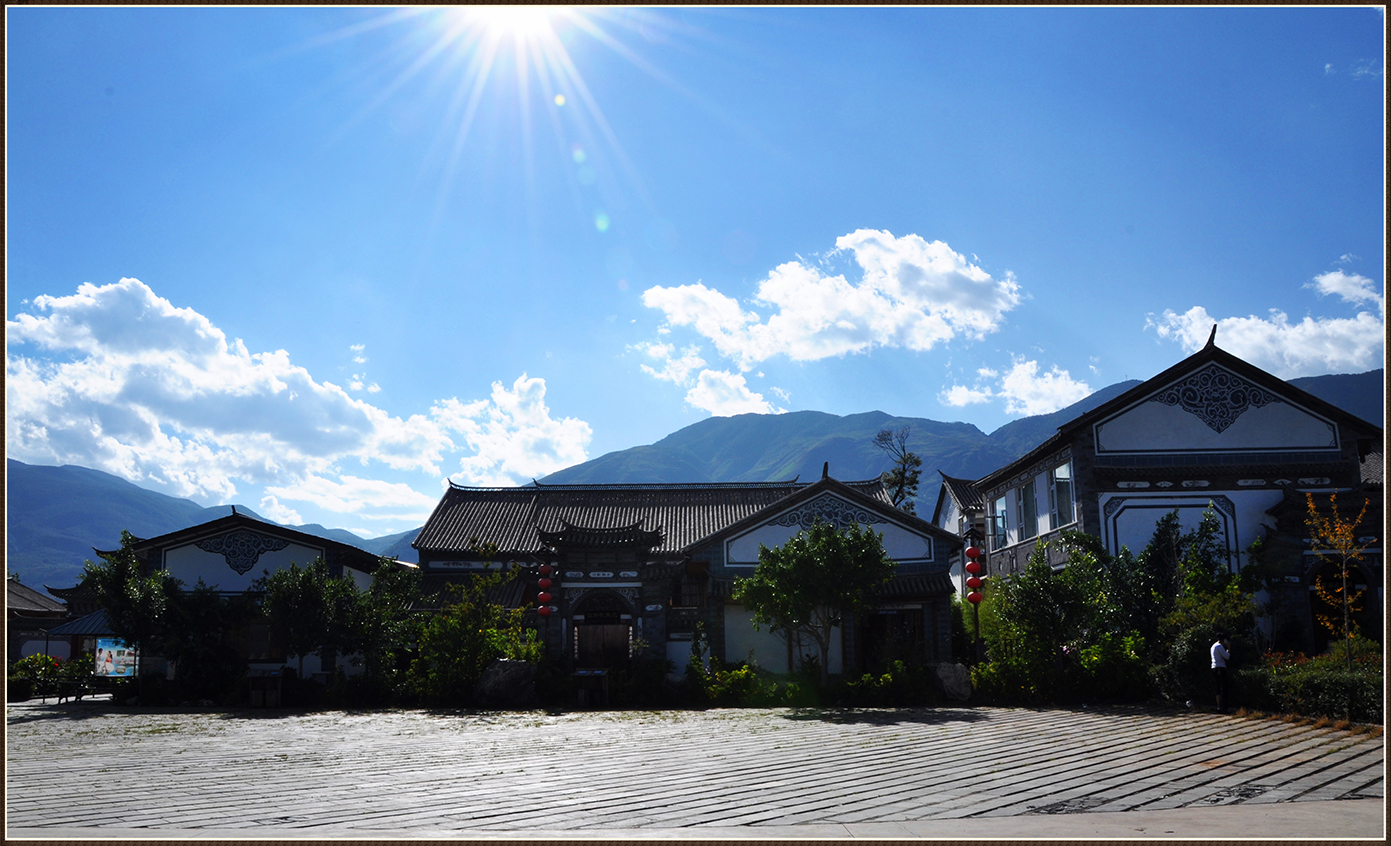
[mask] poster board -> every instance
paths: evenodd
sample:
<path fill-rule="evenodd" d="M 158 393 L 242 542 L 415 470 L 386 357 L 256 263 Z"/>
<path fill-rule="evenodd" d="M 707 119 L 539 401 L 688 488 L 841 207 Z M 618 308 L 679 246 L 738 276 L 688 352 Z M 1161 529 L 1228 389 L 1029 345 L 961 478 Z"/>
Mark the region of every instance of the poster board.
<path fill-rule="evenodd" d="M 100 677 L 135 678 L 138 671 L 138 661 L 135 648 L 129 647 L 124 641 L 99 637 L 95 657 L 95 675 Z"/>

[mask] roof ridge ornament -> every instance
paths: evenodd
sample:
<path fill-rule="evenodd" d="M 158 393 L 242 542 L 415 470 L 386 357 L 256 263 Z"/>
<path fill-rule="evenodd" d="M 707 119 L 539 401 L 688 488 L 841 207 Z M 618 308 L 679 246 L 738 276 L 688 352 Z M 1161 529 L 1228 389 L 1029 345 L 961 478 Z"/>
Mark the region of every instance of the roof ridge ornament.
<path fill-rule="evenodd" d="M 1209 337 L 1204 348 L 1208 348 L 1215 347 L 1215 340 L 1218 328 L 1218 324 L 1214 324 Z"/>

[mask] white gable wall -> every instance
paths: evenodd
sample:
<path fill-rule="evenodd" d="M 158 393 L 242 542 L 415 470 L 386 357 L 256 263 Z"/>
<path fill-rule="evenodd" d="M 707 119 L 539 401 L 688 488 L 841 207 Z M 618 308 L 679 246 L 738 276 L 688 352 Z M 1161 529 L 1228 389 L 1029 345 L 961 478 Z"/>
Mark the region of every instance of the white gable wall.
<path fill-rule="evenodd" d="M 165 552 L 163 566 L 173 576 L 182 581 L 186 589 L 193 589 L 201 577 L 205 584 L 224 592 L 242 592 L 250 590 L 253 582 L 269 571 L 273 572 L 294 563 L 302 567 L 323 556 L 323 549 L 293 543 L 280 550 L 262 552 L 249 570 L 239 575 L 230 565 L 222 553 L 209 552 L 199 548 L 194 541 L 184 545 L 171 548 Z"/>
<path fill-rule="evenodd" d="M 1336 450 L 1339 446 L 1335 423 L 1213 364 L 1158 391 L 1094 426 L 1097 455 L 1110 453 L 1287 451 Z"/>
<path fill-rule="evenodd" d="M 787 642 L 783 636 L 764 630 L 756 630 L 753 625 L 753 613 L 737 605 L 727 605 L 725 609 L 725 654 L 729 662 L 750 661 L 765 670 L 779 674 L 792 672 L 796 667 L 788 668 L 787 653 Z M 837 627 L 832 630 L 827 672 L 831 674 L 841 674 L 843 670 L 841 628 Z M 814 640 L 807 638 L 794 653 L 793 664 L 800 664 L 802 655 L 813 655 L 819 660 L 819 649 Z"/>
<path fill-rule="evenodd" d="M 839 526 L 846 517 L 881 534 L 884 548 L 889 556 L 900 563 L 933 561 L 935 551 L 932 538 L 889 520 L 832 494 L 824 494 L 811 501 L 776 515 L 763 524 L 726 541 L 726 564 L 732 567 L 753 567 L 757 565 L 760 545 L 774 548 L 784 544 L 799 532 L 810 529 L 814 519 L 820 518 Z"/>

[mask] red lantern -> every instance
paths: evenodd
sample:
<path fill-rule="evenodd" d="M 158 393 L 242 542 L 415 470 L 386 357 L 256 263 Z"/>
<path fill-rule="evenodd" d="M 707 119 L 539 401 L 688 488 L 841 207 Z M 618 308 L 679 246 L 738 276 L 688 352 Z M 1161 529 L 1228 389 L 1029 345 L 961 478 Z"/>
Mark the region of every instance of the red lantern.
<path fill-rule="evenodd" d="M 549 604 L 552 598 L 548 592 L 542 591 L 537 594 L 537 602 L 543 604 Z"/>
<path fill-rule="evenodd" d="M 974 559 L 980 557 L 981 551 L 978 547 L 970 546 L 965 549 L 964 553 L 966 557 Z"/>
<path fill-rule="evenodd" d="M 551 575 L 552 569 L 550 565 L 546 564 L 541 564 L 538 570 L 539 575 L 543 577 L 547 577 Z"/>
<path fill-rule="evenodd" d="M 983 569 L 983 565 L 976 561 L 970 561 L 965 566 L 965 571 L 973 575 L 979 575 Z"/>
<path fill-rule="evenodd" d="M 540 589 L 545 590 L 549 589 L 552 585 L 552 581 L 547 578 L 540 578 L 537 584 Z"/>
<path fill-rule="evenodd" d="M 551 607 L 544 605 L 537 609 L 537 614 L 543 617 L 548 617 L 551 613 Z"/>
<path fill-rule="evenodd" d="M 968 601 L 974 604 L 980 603 L 983 599 L 983 594 L 972 590 L 966 597 Z"/>
<path fill-rule="evenodd" d="M 978 577 L 972 576 L 966 580 L 966 586 L 973 591 L 979 589 L 984 582 Z"/>

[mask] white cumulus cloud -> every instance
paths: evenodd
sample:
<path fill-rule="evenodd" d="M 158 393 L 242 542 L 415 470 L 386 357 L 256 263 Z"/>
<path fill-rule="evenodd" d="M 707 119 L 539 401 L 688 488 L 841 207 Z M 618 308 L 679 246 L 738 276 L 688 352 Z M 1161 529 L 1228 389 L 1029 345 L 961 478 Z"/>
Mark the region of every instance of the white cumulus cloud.
<path fill-rule="evenodd" d="M 520 484 L 585 460 L 585 448 L 593 435 L 588 423 L 574 418 L 553 419 L 544 401 L 546 389 L 544 380 L 522 374 L 509 390 L 500 382 L 493 382 L 491 398 L 470 403 L 452 399 L 436 404 L 431 410 L 431 416 L 449 431 L 460 433 L 476 454 L 460 461 L 460 469 L 450 477 L 463 484 L 483 486 L 504 486 Z"/>
<path fill-rule="evenodd" d="M 271 518 L 291 523 L 300 516 L 282 502 L 301 501 L 350 514 L 385 508 L 419 514 L 436 499 L 408 488 L 340 474 L 345 460 L 431 474 L 432 493 L 446 459 L 468 452 L 466 466 L 503 468 L 514 482 L 583 460 L 590 429 L 581 420 L 551 420 L 543 402 L 544 380 L 520 378 L 511 393 L 494 384 L 492 398 L 467 405 L 449 399 L 426 413 L 397 417 L 294 365 L 284 350 L 253 353 L 192 309 L 177 307 L 134 278 L 107 285 L 84 284 L 71 296 L 37 296 L 26 311 L 7 321 L 6 446 L 9 457 L 40 464 L 75 464 L 99 469 L 166 492 L 211 504 L 231 501 L 239 481 L 268 486 L 260 507 Z M 375 393 L 379 388 L 356 375 L 348 387 Z M 469 409 L 466 415 L 441 413 L 456 406 Z M 363 358 L 362 344 L 349 348 Z"/>
<path fill-rule="evenodd" d="M 751 304 L 769 311 L 766 319 L 754 310 L 745 310 L 736 299 L 699 283 L 670 287 L 655 286 L 643 292 L 643 303 L 666 314 L 665 331 L 674 326 L 689 327 L 713 343 L 717 351 L 744 372 L 779 354 L 797 361 L 811 361 L 884 347 L 926 350 L 957 337 L 978 339 L 1000 327 L 1006 313 L 1018 305 L 1022 295 L 1011 273 L 998 280 L 941 241 L 928 242 L 915 234 L 897 238 L 887 231 L 859 230 L 836 239 L 836 254 L 850 254 L 862 272 L 858 283 L 799 259 L 778 265 L 758 285 Z"/>
<path fill-rule="evenodd" d="M 1333 271 L 1316 276 L 1308 286 L 1324 296 L 1335 295 L 1345 302 L 1359 306 L 1371 303 L 1377 312 L 1361 311 L 1353 317 L 1306 317 L 1294 322 L 1283 310 L 1271 309 L 1268 317 L 1255 316 L 1215 318 L 1199 305 L 1180 313 L 1170 310 L 1149 318 L 1146 326 L 1154 328 L 1160 338 L 1177 341 L 1186 352 L 1194 352 L 1204 346 L 1214 325 L 1218 326 L 1217 346 L 1284 379 L 1341 372 L 1360 372 L 1384 366 L 1385 342 L 1384 296 L 1372 280 L 1359 275 Z"/>
<path fill-rule="evenodd" d="M 701 371 L 694 386 L 687 393 L 686 402 L 694 407 L 707 411 L 714 416 L 729 416 L 747 413 L 782 413 L 786 410 L 774 406 L 761 395 L 749 389 L 743 376 L 725 371 L 715 371 L 707 369 Z"/>
<path fill-rule="evenodd" d="M 958 407 L 1000 400 L 1004 400 L 1006 413 L 1027 416 L 1051 413 L 1079 401 L 1093 392 L 1086 382 L 1073 379 L 1068 371 L 1054 365 L 1045 373 L 1040 373 L 1041 367 L 1037 361 L 1015 357 L 1009 370 L 1002 376 L 992 368 L 978 369 L 978 380 L 974 386 L 952 385 L 938 394 L 939 401 L 944 405 Z"/>

